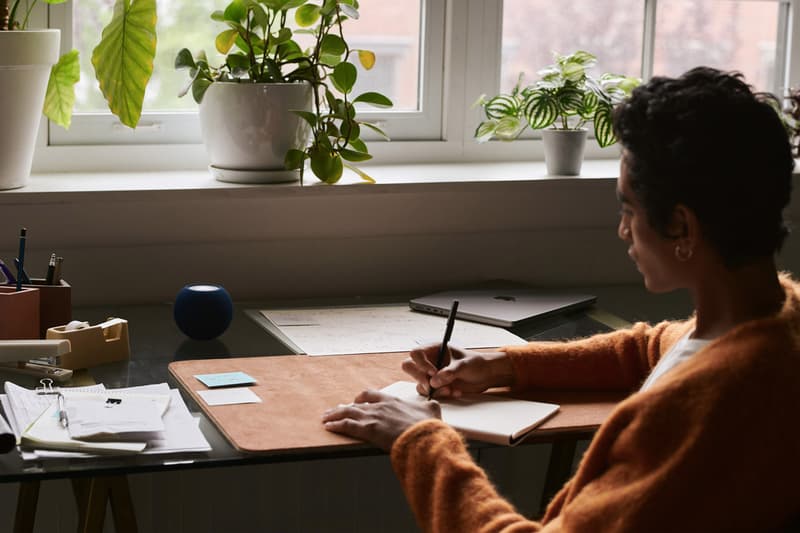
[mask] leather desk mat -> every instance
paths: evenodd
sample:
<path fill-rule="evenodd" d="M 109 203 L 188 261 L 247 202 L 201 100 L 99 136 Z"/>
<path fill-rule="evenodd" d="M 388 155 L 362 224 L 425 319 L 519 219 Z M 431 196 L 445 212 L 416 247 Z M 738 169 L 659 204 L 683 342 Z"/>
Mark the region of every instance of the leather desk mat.
<path fill-rule="evenodd" d="M 410 379 L 400 368 L 401 361 L 407 357 L 406 353 L 322 356 L 293 355 L 176 361 L 169 364 L 170 373 L 237 450 L 247 453 L 307 453 L 316 451 L 363 447 L 363 443 L 325 430 L 321 423 L 322 412 L 338 404 L 351 402 L 358 393 L 367 388 L 380 389 L 396 381 Z M 559 412 L 534 431 L 527 441 L 550 440 L 560 435 L 591 432 L 603 421 L 622 397 L 619 393 L 539 391 L 518 397 L 561 404 Z M 208 389 L 194 375 L 241 371 L 253 377 L 257 383 L 250 387 L 263 402 L 235 405 L 208 406 L 195 391 Z"/>

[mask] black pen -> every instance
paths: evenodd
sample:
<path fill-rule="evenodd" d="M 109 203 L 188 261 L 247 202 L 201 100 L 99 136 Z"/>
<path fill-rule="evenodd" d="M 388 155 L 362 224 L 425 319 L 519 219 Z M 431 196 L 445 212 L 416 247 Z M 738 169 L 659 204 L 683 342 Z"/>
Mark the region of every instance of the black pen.
<path fill-rule="evenodd" d="M 454 300 L 451 307 L 448 317 L 443 340 L 441 344 L 436 363 L 436 369 L 440 370 L 443 366 L 445 354 L 447 350 L 447 346 L 450 340 L 459 304 L 459 300 Z M 435 392 L 435 388 L 429 385 L 428 401 L 431 400 Z"/>
<path fill-rule="evenodd" d="M 26 240 L 26 228 L 21 228 L 20 232 L 19 243 L 19 247 L 17 267 L 17 272 L 16 291 L 20 291 L 22 287 L 24 268 L 24 259 Z"/>
<path fill-rule="evenodd" d="M 54 278 L 56 262 L 56 254 L 52 253 L 49 260 L 45 281 L 45 285 L 52 285 L 54 282 Z"/>

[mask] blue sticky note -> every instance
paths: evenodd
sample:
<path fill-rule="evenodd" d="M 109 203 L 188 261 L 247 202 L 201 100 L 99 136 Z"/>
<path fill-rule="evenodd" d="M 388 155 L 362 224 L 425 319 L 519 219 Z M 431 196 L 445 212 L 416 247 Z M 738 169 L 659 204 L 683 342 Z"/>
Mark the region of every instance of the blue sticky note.
<path fill-rule="evenodd" d="M 249 375 L 240 371 L 235 372 L 217 373 L 209 374 L 195 375 L 195 377 L 209 388 L 234 386 L 255 384 L 256 380 Z"/>

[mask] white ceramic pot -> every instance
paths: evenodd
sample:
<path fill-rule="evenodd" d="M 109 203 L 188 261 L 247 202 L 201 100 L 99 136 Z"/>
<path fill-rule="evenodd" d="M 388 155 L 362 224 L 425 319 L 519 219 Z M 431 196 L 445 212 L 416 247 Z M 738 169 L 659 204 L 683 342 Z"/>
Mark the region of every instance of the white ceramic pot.
<path fill-rule="evenodd" d="M 60 36 L 59 30 L 0 31 L 0 108 L 2 112 L 0 123 L 0 189 L 10 189 L 25 186 L 29 180 L 38 129 L 41 120 L 45 95 L 51 67 L 58 60 Z"/>
<path fill-rule="evenodd" d="M 587 135 L 587 129 L 569 130 L 546 129 L 542 131 L 546 166 L 549 175 L 575 176 L 580 174 L 584 154 Z"/>
<path fill-rule="evenodd" d="M 244 183 L 267 183 L 293 181 L 299 179 L 299 171 L 287 171 L 284 166 L 285 153 L 290 149 L 303 149 L 306 145 L 310 131 L 310 125 L 289 110 L 300 110 L 311 111 L 312 101 L 311 85 L 303 83 L 256 83 L 215 82 L 208 87 L 200 106 L 201 133 L 209 159 L 211 172 L 220 181 Z"/>

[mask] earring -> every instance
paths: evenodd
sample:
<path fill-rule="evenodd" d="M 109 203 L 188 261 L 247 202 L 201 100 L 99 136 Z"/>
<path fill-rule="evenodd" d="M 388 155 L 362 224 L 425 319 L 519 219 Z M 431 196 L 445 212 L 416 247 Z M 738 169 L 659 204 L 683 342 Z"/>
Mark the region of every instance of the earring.
<path fill-rule="evenodd" d="M 681 262 L 687 262 L 692 258 L 693 254 L 693 250 L 691 247 L 683 248 L 679 243 L 675 248 L 675 257 Z"/>

